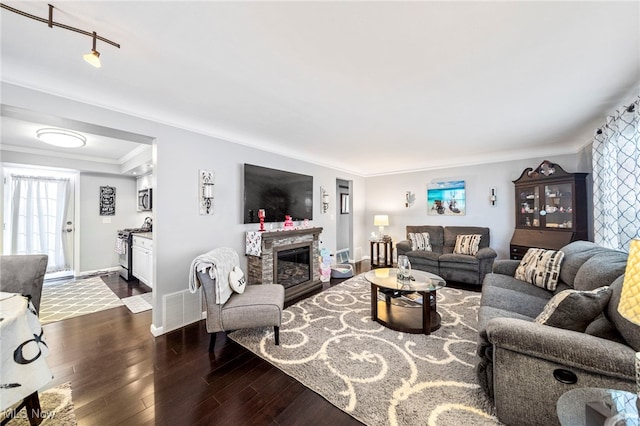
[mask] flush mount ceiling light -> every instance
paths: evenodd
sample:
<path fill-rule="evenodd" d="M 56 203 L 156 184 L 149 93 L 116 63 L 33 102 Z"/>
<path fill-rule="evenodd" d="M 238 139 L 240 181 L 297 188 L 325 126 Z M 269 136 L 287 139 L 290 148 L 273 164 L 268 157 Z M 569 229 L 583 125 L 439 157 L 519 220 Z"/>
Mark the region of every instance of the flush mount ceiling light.
<path fill-rule="evenodd" d="M 78 133 L 69 130 L 53 128 L 45 128 L 39 129 L 36 133 L 38 139 L 48 144 L 65 148 L 78 148 L 84 146 L 86 143 L 86 137 Z"/>
<path fill-rule="evenodd" d="M 98 35 L 95 31 L 90 32 L 73 27 L 53 21 L 53 12 L 54 6 L 49 3 L 49 15 L 48 19 L 39 17 L 16 9 L 2 3 L 0 3 L 0 7 L 7 10 L 28 18 L 36 20 L 48 24 L 49 28 L 57 27 L 75 32 L 89 36 L 93 38 L 93 44 L 91 52 L 82 56 L 86 61 L 97 68 L 101 68 L 100 59 L 99 60 L 100 54 L 96 49 L 96 40 L 98 39 L 104 42 L 112 45 L 118 48 L 121 48 L 119 44 Z"/>

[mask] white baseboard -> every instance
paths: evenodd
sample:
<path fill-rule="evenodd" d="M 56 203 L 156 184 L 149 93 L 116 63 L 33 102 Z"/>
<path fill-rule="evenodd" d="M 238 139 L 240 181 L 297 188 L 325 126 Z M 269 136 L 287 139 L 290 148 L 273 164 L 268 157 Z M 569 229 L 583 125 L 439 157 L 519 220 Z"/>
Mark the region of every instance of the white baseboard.
<path fill-rule="evenodd" d="M 163 327 L 155 327 L 155 325 L 153 324 L 151 324 L 150 329 L 151 334 L 155 337 L 157 337 L 163 334 L 164 334 L 164 332 Z"/>
<path fill-rule="evenodd" d="M 115 272 L 119 272 L 120 268 L 119 266 L 115 266 L 117 267 L 113 267 L 95 270 L 85 271 L 78 272 L 75 276 L 76 278 L 90 276 L 107 274 L 108 273 Z"/>

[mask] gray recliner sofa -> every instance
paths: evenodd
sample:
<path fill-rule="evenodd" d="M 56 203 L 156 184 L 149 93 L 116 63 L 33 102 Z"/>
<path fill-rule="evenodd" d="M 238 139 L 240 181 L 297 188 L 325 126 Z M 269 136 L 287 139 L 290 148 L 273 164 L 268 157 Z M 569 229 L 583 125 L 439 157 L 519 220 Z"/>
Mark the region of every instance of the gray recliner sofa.
<path fill-rule="evenodd" d="M 640 351 L 640 328 L 623 318 L 617 311 L 628 253 L 604 248 L 590 242 L 578 241 L 561 248 L 564 253 L 557 289 L 553 292 L 514 278 L 519 260 L 500 260 L 495 262 L 493 272 L 485 277 L 478 317 L 479 337 L 477 351 L 480 358 L 477 367 L 477 375 L 482 388 L 494 400 L 498 419 L 508 425 L 559 425 L 556 409 L 557 400 L 564 393 L 574 388 L 595 387 L 618 389 L 632 392 L 636 391 L 634 361 L 635 352 Z M 534 320 L 554 295 L 565 289 L 591 290 L 609 285 L 613 291 L 603 313 L 590 323 L 584 332 L 575 331 L 538 324 Z"/>
<path fill-rule="evenodd" d="M 447 227 L 422 225 L 424 226 L 406 226 L 407 239 L 396 244 L 397 255 L 405 255 L 409 258 L 412 268 L 436 274 L 447 280 L 471 284 L 481 285 L 486 274 L 491 272 L 494 260 L 498 254 L 490 247 L 490 233 L 489 228 L 483 227 L 457 226 L 449 226 Z M 478 253 L 474 256 L 453 253 L 457 235 L 481 234 Z M 409 239 L 409 233 L 429 233 L 432 251 L 412 250 L 412 245 Z"/>

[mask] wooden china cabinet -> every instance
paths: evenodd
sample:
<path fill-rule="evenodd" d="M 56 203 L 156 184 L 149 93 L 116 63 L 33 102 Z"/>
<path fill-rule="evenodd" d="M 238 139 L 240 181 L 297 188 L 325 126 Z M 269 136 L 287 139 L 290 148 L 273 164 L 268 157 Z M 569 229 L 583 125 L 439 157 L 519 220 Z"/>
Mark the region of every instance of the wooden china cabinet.
<path fill-rule="evenodd" d="M 586 173 L 567 173 L 558 165 L 545 160 L 536 169 L 526 168 L 515 182 L 515 229 L 510 244 L 510 259 L 521 260 L 528 248 L 533 247 L 558 250 L 570 242 L 578 240 L 587 240 L 587 214 Z"/>

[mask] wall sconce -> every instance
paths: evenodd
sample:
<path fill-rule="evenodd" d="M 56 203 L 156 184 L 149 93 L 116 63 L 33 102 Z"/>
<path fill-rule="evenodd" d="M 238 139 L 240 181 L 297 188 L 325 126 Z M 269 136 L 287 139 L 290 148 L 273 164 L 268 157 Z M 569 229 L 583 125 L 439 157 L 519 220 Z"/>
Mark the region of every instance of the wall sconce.
<path fill-rule="evenodd" d="M 408 208 L 413 205 L 413 204 L 415 200 L 415 194 L 414 194 L 410 191 L 405 191 L 405 207 Z"/>
<path fill-rule="evenodd" d="M 492 207 L 495 207 L 497 201 L 496 188 L 494 187 L 490 189 L 490 195 L 489 200 Z"/>
<path fill-rule="evenodd" d="M 322 213 L 327 213 L 329 206 L 329 195 L 325 188 L 321 186 L 320 189 L 321 198 L 321 202 L 322 210 L 321 208 Z"/>
<path fill-rule="evenodd" d="M 213 215 L 214 182 L 214 176 L 212 171 L 200 170 L 199 173 L 200 211 L 200 215 Z"/>

